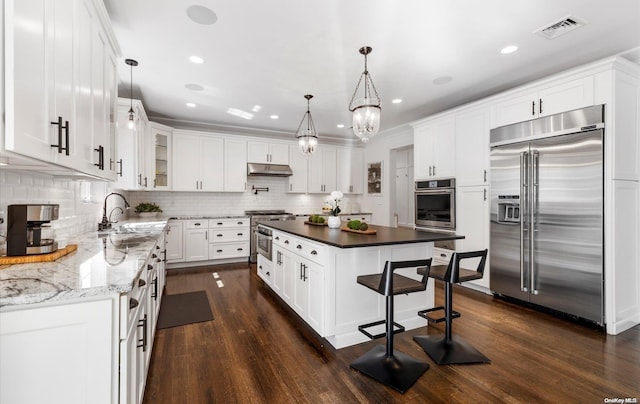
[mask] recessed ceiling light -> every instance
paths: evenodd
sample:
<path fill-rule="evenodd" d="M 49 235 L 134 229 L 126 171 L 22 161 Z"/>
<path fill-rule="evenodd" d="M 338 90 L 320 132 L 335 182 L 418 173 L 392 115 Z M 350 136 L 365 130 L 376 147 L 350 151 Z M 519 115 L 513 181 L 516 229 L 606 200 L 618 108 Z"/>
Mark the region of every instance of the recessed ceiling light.
<path fill-rule="evenodd" d="M 192 56 L 188 59 L 193 63 L 198 64 L 202 64 L 204 61 L 201 57 L 197 56 Z"/>
<path fill-rule="evenodd" d="M 204 25 L 210 25 L 214 24 L 217 20 L 217 15 L 210 9 L 206 7 L 199 5 L 193 5 L 188 7 L 186 11 L 187 15 L 193 22 Z"/>
<path fill-rule="evenodd" d="M 343 124 L 337 124 L 337 126 L 336 124 L 337 128 L 343 128 L 346 126 Z"/>
<path fill-rule="evenodd" d="M 185 85 L 186 88 L 193 91 L 203 91 L 204 89 L 204 87 L 198 84 L 190 83 Z"/>
<path fill-rule="evenodd" d="M 274 120 L 279 119 L 279 116 L 274 114 L 272 115 L 270 115 L 270 119 Z"/>
<path fill-rule="evenodd" d="M 394 99 L 391 101 L 393 104 L 397 104 L 402 103 L 402 99 L 401 99 L 397 98 L 399 99 Z"/>
<path fill-rule="evenodd" d="M 261 110 L 262 106 L 258 105 L 254 105 L 252 109 L 253 112 L 259 112 Z"/>
<path fill-rule="evenodd" d="M 518 46 L 514 45 L 510 45 L 503 48 L 502 48 L 500 52 L 503 54 L 509 54 L 514 52 L 518 50 Z"/>
<path fill-rule="evenodd" d="M 196 104 L 191 102 L 187 102 L 186 105 L 187 107 L 194 108 L 196 107 Z"/>
<path fill-rule="evenodd" d="M 452 81 L 452 77 L 450 76 L 442 76 L 433 80 L 433 84 L 438 85 L 440 85 L 448 83 Z"/>

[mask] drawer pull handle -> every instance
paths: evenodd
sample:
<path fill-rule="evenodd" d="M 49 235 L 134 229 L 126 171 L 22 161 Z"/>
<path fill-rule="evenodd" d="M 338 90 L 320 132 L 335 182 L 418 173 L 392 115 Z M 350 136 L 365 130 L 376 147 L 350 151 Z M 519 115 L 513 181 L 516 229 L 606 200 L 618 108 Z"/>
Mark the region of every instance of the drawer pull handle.
<path fill-rule="evenodd" d="M 223 223 L 221 222 L 217 222 L 217 225 L 223 225 Z"/>
<path fill-rule="evenodd" d="M 243 248 L 239 247 L 238 249 L 237 247 L 237 251 L 243 251 Z"/>
<path fill-rule="evenodd" d="M 200 223 L 194 223 L 194 226 L 199 226 L 202 224 Z"/>
<path fill-rule="evenodd" d="M 441 257 L 445 257 L 446 259 L 446 254 L 445 253 L 441 253 L 440 255 Z"/>
<path fill-rule="evenodd" d="M 288 242 L 290 241 L 286 240 L 285 239 L 284 244 L 288 244 L 287 245 L 290 243 Z"/>
<path fill-rule="evenodd" d="M 156 249 L 160 249 L 160 246 L 156 245 Z"/>
<path fill-rule="evenodd" d="M 152 264 L 148 264 L 147 267 L 148 270 L 152 270 L 154 268 Z"/>
<path fill-rule="evenodd" d="M 270 276 L 270 272 L 266 272 L 266 276 Z"/>
<path fill-rule="evenodd" d="M 243 225 L 244 223 L 245 222 L 240 221 L 236 223 L 239 225 Z"/>
<path fill-rule="evenodd" d="M 134 299 L 136 298 L 131 298 L 129 301 L 129 309 L 131 310 L 137 307 L 139 304 L 138 300 Z"/>
<path fill-rule="evenodd" d="M 156 257 L 157 259 L 157 256 L 154 252 L 151 257 L 155 259 Z"/>
<path fill-rule="evenodd" d="M 237 236 L 243 236 L 243 233 L 237 233 Z"/>
<path fill-rule="evenodd" d="M 313 250 L 309 253 L 312 255 L 317 255 L 317 251 L 315 250 Z"/>
<path fill-rule="evenodd" d="M 217 234 L 217 237 L 223 237 L 223 234 Z"/>
<path fill-rule="evenodd" d="M 298 249 L 302 249 L 302 246 L 301 245 L 297 245 L 296 248 Z"/>
<path fill-rule="evenodd" d="M 224 251 L 220 249 L 219 249 L 215 252 L 221 253 L 222 252 Z"/>
<path fill-rule="evenodd" d="M 276 235 L 275 240 L 279 240 L 279 236 L 277 236 Z"/>
<path fill-rule="evenodd" d="M 139 279 L 138 286 L 140 287 L 144 287 L 146 285 L 146 281 L 142 279 Z"/>

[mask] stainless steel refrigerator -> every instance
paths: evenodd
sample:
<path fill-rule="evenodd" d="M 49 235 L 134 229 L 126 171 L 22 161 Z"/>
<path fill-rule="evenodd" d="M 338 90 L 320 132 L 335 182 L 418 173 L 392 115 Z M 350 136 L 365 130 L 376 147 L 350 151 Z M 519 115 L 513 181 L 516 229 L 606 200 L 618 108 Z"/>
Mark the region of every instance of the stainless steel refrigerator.
<path fill-rule="evenodd" d="M 600 105 L 498 128 L 491 131 L 491 214 L 490 237 L 490 288 L 497 294 L 507 296 L 549 308 L 604 325 L 603 290 L 603 163 L 604 106 Z"/>

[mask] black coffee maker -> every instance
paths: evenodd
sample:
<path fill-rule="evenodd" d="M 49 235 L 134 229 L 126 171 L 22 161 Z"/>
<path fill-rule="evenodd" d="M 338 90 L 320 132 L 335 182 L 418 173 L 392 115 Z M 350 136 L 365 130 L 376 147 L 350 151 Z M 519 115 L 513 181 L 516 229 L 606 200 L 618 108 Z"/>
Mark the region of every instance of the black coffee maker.
<path fill-rule="evenodd" d="M 7 256 L 20 256 L 49 253 L 57 250 L 57 243 L 53 238 L 51 229 L 46 225 L 53 220 L 57 220 L 59 213 L 59 204 L 23 204 L 21 205 L 8 205 L 8 212 L 7 245 Z"/>

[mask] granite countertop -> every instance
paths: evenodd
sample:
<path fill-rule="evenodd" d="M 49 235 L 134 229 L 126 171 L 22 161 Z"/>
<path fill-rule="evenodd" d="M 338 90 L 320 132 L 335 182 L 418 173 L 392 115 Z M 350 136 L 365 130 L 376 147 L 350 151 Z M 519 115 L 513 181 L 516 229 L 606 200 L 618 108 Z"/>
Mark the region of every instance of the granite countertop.
<path fill-rule="evenodd" d="M 166 226 L 167 219 L 140 219 L 127 220 L 114 225 L 115 230 L 108 233 L 89 232 L 69 240 L 69 244 L 78 244 L 77 250 L 53 262 L 43 262 L 0 266 L 0 311 L 11 306 L 22 305 L 104 295 L 128 293 L 143 270 L 146 261 Z"/>
<path fill-rule="evenodd" d="M 448 240 L 464 239 L 464 236 L 451 233 L 441 233 L 437 232 L 421 231 L 405 228 L 397 228 L 374 225 L 369 225 L 369 229 L 375 229 L 378 234 L 360 234 L 343 231 L 339 229 L 331 229 L 326 226 L 307 225 L 301 221 L 276 221 L 262 224 L 268 227 L 336 247 L 343 248 L 369 247 L 371 246 L 429 242 Z"/>

